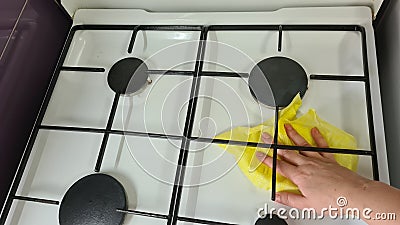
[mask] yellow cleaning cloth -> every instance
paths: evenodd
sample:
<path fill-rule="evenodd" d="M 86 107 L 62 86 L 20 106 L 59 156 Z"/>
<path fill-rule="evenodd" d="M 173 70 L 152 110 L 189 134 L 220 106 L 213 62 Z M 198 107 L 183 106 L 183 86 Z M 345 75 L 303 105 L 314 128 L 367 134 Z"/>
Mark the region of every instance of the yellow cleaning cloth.
<path fill-rule="evenodd" d="M 311 129 L 316 126 L 327 142 L 330 148 L 334 148 L 357 149 L 356 141 L 353 136 L 321 119 L 317 115 L 314 109 L 310 109 L 307 113 L 298 118 L 295 116 L 302 103 L 301 96 L 297 95 L 288 106 L 280 111 L 278 124 L 279 128 L 278 137 L 278 142 L 285 145 L 294 145 L 287 135 L 284 128 L 285 123 L 291 124 L 296 131 L 309 143 L 313 146 L 317 146 L 316 145 L 311 135 Z M 255 155 L 256 150 L 266 153 L 272 157 L 272 151 L 269 149 L 220 144 L 219 146 L 235 156 L 238 166 L 247 178 L 257 187 L 267 190 L 271 189 L 271 183 L 272 169 L 265 165 L 259 162 Z M 220 139 L 250 142 L 261 142 L 261 136 L 264 131 L 272 136 L 274 133 L 274 117 L 255 127 L 238 127 L 224 133 L 218 135 L 214 138 Z M 336 159 L 339 164 L 354 171 L 357 169 L 358 159 L 358 155 L 334 154 Z M 278 173 L 276 185 L 277 191 L 287 191 L 300 193 L 296 185 L 289 180 Z"/>

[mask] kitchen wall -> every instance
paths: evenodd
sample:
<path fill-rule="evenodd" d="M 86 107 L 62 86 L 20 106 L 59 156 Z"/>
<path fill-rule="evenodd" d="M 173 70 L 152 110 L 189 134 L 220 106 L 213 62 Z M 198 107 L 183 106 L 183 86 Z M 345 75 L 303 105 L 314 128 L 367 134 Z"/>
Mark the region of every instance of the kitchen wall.
<path fill-rule="evenodd" d="M 378 61 L 380 77 L 381 89 L 383 108 L 388 154 L 389 167 L 391 180 L 392 185 L 400 188 L 400 104 L 400 1 L 396 0 L 392 0 L 388 6 L 383 18 L 381 22 L 376 25 L 376 34 Z"/>
<path fill-rule="evenodd" d="M 35 120 L 62 47 L 72 21 L 68 15 L 62 11 L 54 1 L 50 0 L 1 0 L 0 5 L 0 125 L 0 209 L 3 204 L 24 149 Z"/>

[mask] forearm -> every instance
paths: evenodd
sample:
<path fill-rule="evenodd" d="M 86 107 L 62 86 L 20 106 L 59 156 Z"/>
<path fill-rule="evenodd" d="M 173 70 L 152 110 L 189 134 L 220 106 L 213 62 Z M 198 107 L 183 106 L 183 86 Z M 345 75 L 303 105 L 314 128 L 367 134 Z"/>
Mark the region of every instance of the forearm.
<path fill-rule="evenodd" d="M 387 224 L 399 224 L 400 216 L 400 190 L 394 188 L 388 185 L 381 182 L 374 181 L 370 181 L 365 183 L 359 190 L 355 192 L 353 191 L 352 195 L 349 200 L 349 207 L 357 207 L 360 211 L 360 218 L 370 225 Z M 371 211 L 367 210 L 371 208 Z"/>

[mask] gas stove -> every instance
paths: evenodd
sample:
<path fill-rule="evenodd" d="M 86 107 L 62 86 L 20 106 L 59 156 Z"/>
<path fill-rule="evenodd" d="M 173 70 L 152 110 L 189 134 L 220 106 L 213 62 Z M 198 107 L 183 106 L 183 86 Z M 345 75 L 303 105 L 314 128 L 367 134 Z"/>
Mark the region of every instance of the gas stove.
<path fill-rule="evenodd" d="M 237 126 L 255 126 L 276 115 L 282 105 L 261 100 L 249 84 L 252 69 L 263 60 L 276 59 L 294 62 L 304 71 L 306 85 L 299 89 L 303 98 L 302 113 L 313 107 L 322 118 L 355 136 L 358 142 L 358 150 L 312 148 L 307 150 L 334 152 L 359 155 L 358 173 L 372 179 L 388 182 L 386 154 L 374 41 L 370 9 L 366 7 L 327 7 L 323 8 L 289 8 L 271 12 L 233 13 L 151 13 L 141 10 L 117 10 L 83 9 L 76 12 L 74 22 L 14 182 L 0 220 L 1 224 L 87 224 L 95 221 L 99 224 L 253 224 L 261 224 L 257 210 L 267 205 L 278 207 L 273 200 L 275 189 L 275 175 L 271 178 L 274 185 L 271 191 L 257 189 L 249 182 L 236 165 L 236 160 L 217 145 L 229 143 L 233 145 L 267 147 L 277 150 L 278 145 L 215 139 L 215 135 Z M 357 220 L 286 220 L 286 224 L 364 224 Z"/>

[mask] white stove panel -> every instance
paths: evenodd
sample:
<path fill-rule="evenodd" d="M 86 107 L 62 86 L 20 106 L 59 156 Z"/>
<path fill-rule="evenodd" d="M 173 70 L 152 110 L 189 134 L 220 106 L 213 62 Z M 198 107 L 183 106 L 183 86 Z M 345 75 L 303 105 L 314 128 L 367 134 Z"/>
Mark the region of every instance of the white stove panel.
<path fill-rule="evenodd" d="M 168 70 L 189 70 L 193 71 L 195 63 L 200 32 L 196 31 L 139 31 L 137 34 L 132 54 L 141 59 L 148 65 L 149 69 Z"/>
<path fill-rule="evenodd" d="M 256 63 L 266 58 L 274 56 L 285 56 L 295 60 L 306 70 L 308 77 L 312 74 L 325 75 L 345 75 L 362 76 L 363 72 L 361 37 L 360 32 L 346 31 L 282 31 L 282 52 L 278 52 L 278 32 L 274 31 L 210 31 L 206 48 L 204 71 L 216 71 L 249 73 Z M 194 128 L 194 135 L 211 138 L 217 134 L 237 126 L 255 126 L 274 116 L 273 109 L 261 106 L 256 102 L 249 90 L 246 78 L 203 77 L 201 82 L 199 99 Z M 299 115 L 308 111 L 309 108 L 315 108 L 319 116 L 334 125 L 354 135 L 358 141 L 360 149 L 370 149 L 369 140 L 365 88 L 363 82 L 325 81 L 309 80 L 309 88 L 303 99 L 303 106 L 300 110 Z"/>
<path fill-rule="evenodd" d="M 337 31 L 284 31 L 282 35 L 282 54 L 297 61 L 301 64 L 308 74 L 331 75 L 351 75 L 356 76 L 358 75 L 363 76 L 362 47 L 362 40 L 360 32 L 350 31 L 345 32 Z"/>
<path fill-rule="evenodd" d="M 77 30 L 75 34 L 64 63 L 65 67 L 85 67 L 104 68 L 106 72 L 61 72 L 55 88 L 43 121 L 43 125 L 71 126 L 101 128 L 105 128 L 111 107 L 114 94 L 108 85 L 107 80 L 108 70 L 120 59 L 134 56 L 143 60 L 150 70 L 181 70 L 193 71 L 198 47 L 199 32 L 179 31 L 139 31 L 136 36 L 133 52 L 129 55 L 128 47 L 133 31 Z M 179 135 L 183 133 L 184 122 L 191 85 L 191 76 L 176 76 L 172 75 L 164 76 L 149 74 L 151 82 L 142 92 L 135 95 L 122 95 L 120 98 L 115 119 L 113 125 L 113 129 Z"/>
<path fill-rule="evenodd" d="M 127 196 L 129 209 L 164 214 L 168 214 L 173 185 L 180 146 L 180 141 L 143 137 L 139 137 L 115 135 L 110 136 L 101 171 L 114 177 L 124 186 Z"/>
<path fill-rule="evenodd" d="M 197 152 L 189 154 L 188 165 L 185 176 L 185 185 L 190 187 L 185 187 L 183 191 L 180 212 L 180 216 L 193 217 L 206 220 L 221 221 L 237 224 L 253 224 L 257 217 L 257 209 L 265 203 L 270 201 L 270 194 L 263 190 L 255 188 L 247 179 L 237 166 L 235 166 L 236 160 L 229 154 L 215 144 L 208 145 L 203 143 L 192 142 L 191 149 Z"/>
<path fill-rule="evenodd" d="M 249 73 L 255 64 L 268 57 L 277 56 L 283 56 L 288 57 L 298 62 L 305 70 L 308 74 L 333 75 L 363 75 L 361 36 L 360 32 L 346 31 L 282 31 L 282 48 L 280 53 L 278 50 L 278 32 L 274 31 L 210 31 L 208 37 L 211 42 L 207 43 L 206 50 L 205 60 L 212 63 L 204 65 L 204 71 L 232 71 Z"/>
<path fill-rule="evenodd" d="M 204 65 L 203 71 L 217 71 L 236 72 L 249 73 L 256 63 L 268 57 L 276 55 L 278 39 L 278 32 L 274 31 L 209 31 L 207 44 L 205 54 L 205 61 L 209 62 Z"/>
<path fill-rule="evenodd" d="M 152 82 L 143 92 L 136 95 L 130 96 L 125 95 L 120 97 L 118 106 L 113 125 L 113 129 L 128 131 L 135 131 L 149 133 L 154 133 L 174 135 L 183 135 L 186 114 L 192 80 L 191 76 L 169 75 L 162 76 L 156 75 L 149 75 Z"/>
<path fill-rule="evenodd" d="M 57 200 L 61 201 L 65 193 L 70 186 L 80 178 L 92 173 L 95 165 L 102 138 L 101 134 L 82 133 L 59 131 L 51 131 L 41 130 L 37 137 L 29 160 L 17 192 L 18 195 Z"/>
<path fill-rule="evenodd" d="M 102 165 L 101 172 L 115 177 L 125 188 L 129 209 L 164 214 L 168 214 L 178 155 L 180 147 L 180 141 L 143 137 L 138 137 L 114 135 L 110 135 Z M 50 131 L 42 130 L 38 135 L 29 161 L 16 195 L 56 200 L 61 201 L 68 188 L 79 179 L 93 172 L 102 138 L 101 134 L 78 133 L 61 131 Z M 55 216 L 45 216 L 51 214 L 58 215 L 58 206 L 48 206 L 44 204 L 19 201 L 15 201 L 16 207 L 10 217 L 11 224 L 29 224 L 30 217 L 38 212 L 48 219 L 34 224 L 58 224 L 58 217 L 55 223 L 51 218 Z M 124 224 L 136 224 L 141 219 L 127 219 Z M 19 223 L 15 222 L 19 217 Z"/>
<path fill-rule="evenodd" d="M 58 224 L 58 206 L 54 205 L 44 204 L 39 204 L 37 203 L 15 200 L 11 206 L 10 215 L 7 219 L 5 225 L 30 225 L 34 224 L 49 225 L 53 225 Z"/>
<path fill-rule="evenodd" d="M 222 132 L 238 126 L 244 126 L 257 125 L 262 123 L 268 118 L 274 117 L 274 110 L 269 108 L 263 107 L 258 104 L 251 94 L 246 80 L 240 78 L 206 77 L 202 77 L 200 87 L 199 96 L 193 130 L 193 136 L 196 136 L 212 138 L 216 135 Z"/>
<path fill-rule="evenodd" d="M 125 218 L 125 220 L 124 225 L 131 225 L 144 224 L 161 225 L 166 225 L 167 223 L 167 221 L 162 219 L 147 217 L 131 215 L 127 215 Z"/>
<path fill-rule="evenodd" d="M 203 77 L 201 83 L 199 95 L 204 96 L 199 99 L 194 125 L 193 134 L 202 137 L 213 138 L 215 135 L 237 126 L 255 126 L 260 124 L 274 116 L 274 110 L 266 107 L 262 107 L 258 104 L 250 93 L 246 79 L 238 78 L 214 77 Z M 303 104 L 299 111 L 298 116 L 306 112 L 313 107 L 321 118 L 353 135 L 358 142 L 358 149 L 370 150 L 368 128 L 365 93 L 364 92 L 364 84 L 360 82 L 329 81 L 309 80 L 309 88 L 303 99 Z"/>
<path fill-rule="evenodd" d="M 137 33 L 132 54 L 128 52 L 128 48 L 133 31 L 97 30 L 78 30 L 75 34 L 69 50 L 63 65 L 66 66 L 100 67 L 109 69 L 120 59 L 133 56 L 142 60 L 148 65 L 149 69 L 176 70 L 193 70 L 195 62 L 199 36 L 199 32 L 181 31 L 139 31 Z"/>
<path fill-rule="evenodd" d="M 76 31 L 63 65 L 64 66 L 100 67 L 109 69 L 116 62 L 120 59 L 129 56 L 127 49 L 131 36 L 132 31 L 115 31 L 93 30 L 79 30 Z"/>
<path fill-rule="evenodd" d="M 114 96 L 114 92 L 109 87 L 107 83 L 107 75 L 103 73 L 77 72 L 61 71 L 51 98 L 42 123 L 44 125 L 73 126 L 99 128 L 105 128 L 111 108 Z"/>
<path fill-rule="evenodd" d="M 370 147 L 368 125 L 367 108 L 364 83 L 362 82 L 336 81 L 331 81 L 311 80 L 309 83 L 309 88 L 303 99 L 303 104 L 299 111 L 302 114 L 307 112 L 311 108 L 315 109 L 319 117 L 337 127 L 349 133 L 354 136 L 357 142 L 358 149 L 368 150 L 372 149 Z"/>
<path fill-rule="evenodd" d="M 143 92 L 137 95 L 129 96 L 125 95 L 120 97 L 116 115 L 113 125 L 113 129 L 154 133 L 160 133 L 174 135 L 182 135 L 184 125 L 192 79 L 188 76 L 170 75 L 166 76 L 150 75 L 152 82 Z M 107 84 L 105 73 L 65 72 L 61 72 L 43 121 L 43 125 L 69 126 L 102 128 L 106 127 L 107 122 L 113 99 L 114 94 Z"/>

